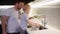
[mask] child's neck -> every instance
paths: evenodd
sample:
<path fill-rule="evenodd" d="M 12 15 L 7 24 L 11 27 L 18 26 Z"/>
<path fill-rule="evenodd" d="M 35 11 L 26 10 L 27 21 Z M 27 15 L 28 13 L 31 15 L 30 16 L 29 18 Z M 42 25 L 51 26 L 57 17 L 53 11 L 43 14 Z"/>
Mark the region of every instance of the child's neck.
<path fill-rule="evenodd" d="M 28 15 L 28 13 L 26 11 L 25 13 Z"/>

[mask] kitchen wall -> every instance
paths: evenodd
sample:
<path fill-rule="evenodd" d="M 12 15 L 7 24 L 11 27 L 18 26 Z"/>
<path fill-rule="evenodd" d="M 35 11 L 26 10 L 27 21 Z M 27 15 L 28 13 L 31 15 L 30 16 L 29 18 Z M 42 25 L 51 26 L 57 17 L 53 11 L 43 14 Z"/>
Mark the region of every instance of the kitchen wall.
<path fill-rule="evenodd" d="M 49 25 L 59 30 L 60 30 L 60 8 L 58 7 L 46 7 L 44 8 L 35 8 L 34 11 L 36 11 L 36 12 L 39 16 L 39 12 L 40 14 L 44 14 L 46 17 L 47 21 L 47 25 Z"/>
<path fill-rule="evenodd" d="M 47 8 L 46 10 L 46 14 L 45 12 L 47 19 L 48 25 L 52 25 L 51 26 L 56 28 L 60 30 L 60 8 Z"/>

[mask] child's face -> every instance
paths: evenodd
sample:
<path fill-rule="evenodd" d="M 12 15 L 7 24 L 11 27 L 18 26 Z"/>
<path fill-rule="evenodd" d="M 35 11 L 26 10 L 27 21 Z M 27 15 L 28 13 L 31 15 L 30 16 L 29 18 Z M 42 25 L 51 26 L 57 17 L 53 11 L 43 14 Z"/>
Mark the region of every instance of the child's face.
<path fill-rule="evenodd" d="M 30 11 L 30 6 L 24 6 L 23 9 L 23 11 L 27 13 L 28 15 Z"/>

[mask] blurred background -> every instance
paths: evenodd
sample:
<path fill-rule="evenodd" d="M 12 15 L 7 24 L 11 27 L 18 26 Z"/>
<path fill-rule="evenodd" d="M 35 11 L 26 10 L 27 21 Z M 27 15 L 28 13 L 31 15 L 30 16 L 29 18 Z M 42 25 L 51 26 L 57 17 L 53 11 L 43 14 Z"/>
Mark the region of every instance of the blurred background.
<path fill-rule="evenodd" d="M 43 26 L 46 26 L 44 27 L 48 29 L 36 30 L 32 31 L 30 30 L 31 28 L 30 29 L 28 28 L 29 33 L 32 34 L 41 34 L 39 33 L 44 34 L 60 34 L 60 0 L 36 0 L 33 2 L 29 3 L 30 6 L 31 4 L 31 10 L 29 14 L 29 17 L 33 17 L 33 16 L 37 19 L 33 19 L 38 23 L 39 23 Z M 10 2 L 13 0 L 9 0 L 9 4 L 8 2 L 5 1 L 7 0 L 3 1 L 5 0 L 0 0 L 0 16 L 4 13 L 5 13 L 4 9 L 5 10 L 8 8 L 13 7 L 13 4 Z M 28 2 L 30 1 L 25 0 Z M 0 23 L 1 25 L 1 20 Z M 21 11 L 22 11 L 22 10 L 21 9 Z M 43 21 L 43 22 L 42 23 L 42 21 Z"/>

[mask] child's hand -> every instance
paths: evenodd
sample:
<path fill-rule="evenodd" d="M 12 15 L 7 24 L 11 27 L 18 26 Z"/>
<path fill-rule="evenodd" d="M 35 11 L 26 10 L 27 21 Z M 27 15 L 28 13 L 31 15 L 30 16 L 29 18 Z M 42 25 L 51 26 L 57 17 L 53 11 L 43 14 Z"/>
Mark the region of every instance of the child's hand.
<path fill-rule="evenodd" d="M 35 26 L 38 27 L 40 26 L 40 24 L 36 23 L 35 22 Z"/>

